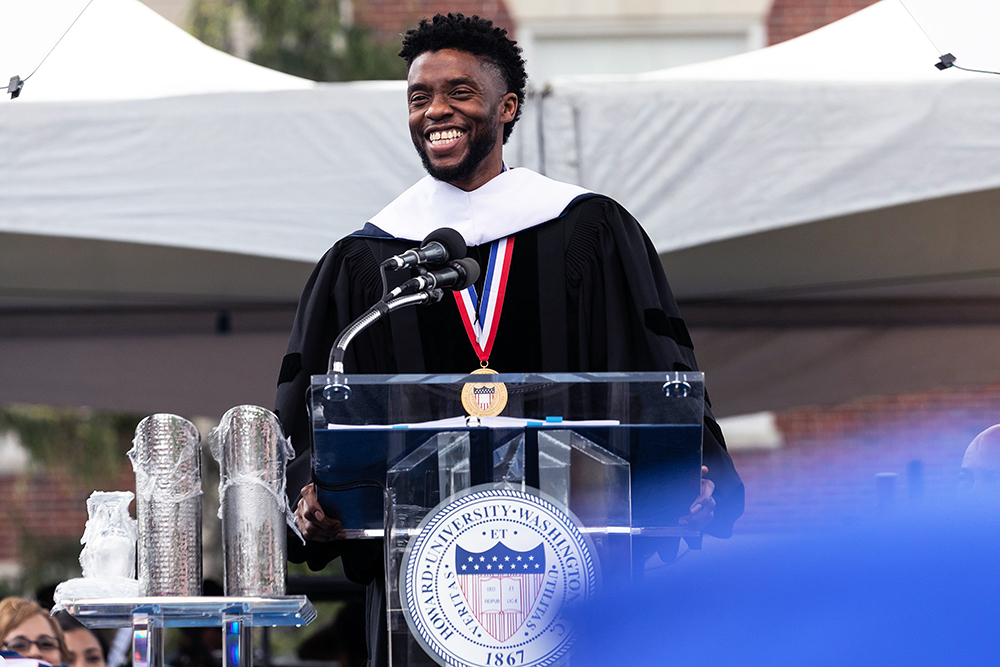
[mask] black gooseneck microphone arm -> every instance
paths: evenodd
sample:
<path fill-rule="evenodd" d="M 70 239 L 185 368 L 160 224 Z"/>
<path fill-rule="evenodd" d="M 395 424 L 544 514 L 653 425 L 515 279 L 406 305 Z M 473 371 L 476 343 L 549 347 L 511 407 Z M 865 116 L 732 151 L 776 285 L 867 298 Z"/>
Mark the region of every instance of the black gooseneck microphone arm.
<path fill-rule="evenodd" d="M 343 359 L 347 348 L 353 339 L 364 330 L 383 317 L 387 313 L 400 308 L 412 305 L 424 305 L 439 302 L 443 297 L 443 290 L 438 288 L 394 298 L 387 301 L 380 301 L 344 329 L 337 338 L 331 350 L 328 363 L 328 374 L 335 375 L 340 375 L 344 373 Z"/>
<path fill-rule="evenodd" d="M 443 299 L 443 289 L 462 290 L 475 283 L 480 273 L 480 267 L 473 258 L 463 258 L 433 271 L 421 270 L 421 275 L 408 281 L 390 293 L 387 298 L 379 301 L 342 331 L 336 340 L 331 350 L 328 365 L 328 374 L 339 375 L 344 373 L 343 359 L 349 344 L 356 336 L 387 313 L 402 307 L 435 303 Z"/>

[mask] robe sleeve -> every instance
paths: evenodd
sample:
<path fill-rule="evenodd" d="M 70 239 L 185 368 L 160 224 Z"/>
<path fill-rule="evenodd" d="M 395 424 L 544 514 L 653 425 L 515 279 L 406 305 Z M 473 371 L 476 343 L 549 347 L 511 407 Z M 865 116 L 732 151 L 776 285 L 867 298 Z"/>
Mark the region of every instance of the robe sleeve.
<path fill-rule="evenodd" d="M 310 426 L 306 401 L 311 375 L 327 373 L 329 351 L 339 332 L 379 298 L 380 286 L 377 264 L 365 240 L 348 238 L 331 248 L 317 264 L 302 293 L 291 332 L 287 352 L 282 362 L 278 380 L 275 409 L 287 437 L 291 439 L 296 455 L 287 468 L 286 476 L 289 501 L 293 508 L 297 505 L 302 488 L 311 481 Z M 311 569 L 318 570 L 340 555 L 344 555 L 345 571 L 350 578 L 365 584 L 370 578 L 366 546 L 347 541 L 303 543 L 291 533 L 288 540 L 288 557 L 291 562 L 306 562 Z M 357 369 L 361 363 L 376 366 L 370 359 L 375 348 L 382 344 L 359 336 L 360 347 L 348 350 L 347 365 Z M 372 368 L 364 372 L 379 372 L 382 368 Z M 359 558 L 348 557 L 357 551 Z"/>
<path fill-rule="evenodd" d="M 584 202 L 567 248 L 566 265 L 570 317 L 569 344 L 572 363 L 582 369 L 612 371 L 697 371 L 693 345 L 654 247 L 636 220 L 614 201 L 601 197 Z M 744 510 L 744 486 L 726 449 L 723 434 L 713 415 L 706 391 L 703 437 L 703 461 L 709 470 L 707 477 L 715 483 L 716 516 L 704 531 L 718 537 L 730 537 L 734 523 Z"/>

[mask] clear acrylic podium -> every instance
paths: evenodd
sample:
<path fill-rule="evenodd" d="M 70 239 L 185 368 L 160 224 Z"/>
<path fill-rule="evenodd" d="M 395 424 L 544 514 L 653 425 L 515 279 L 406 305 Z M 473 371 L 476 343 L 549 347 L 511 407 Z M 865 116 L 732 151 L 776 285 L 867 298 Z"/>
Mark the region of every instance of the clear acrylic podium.
<path fill-rule="evenodd" d="M 436 665 L 408 628 L 401 600 L 400 571 L 407 545 L 417 536 L 420 524 L 436 506 L 472 488 L 488 485 L 534 492 L 567 508 L 590 543 L 604 587 L 616 587 L 631 582 L 636 556 L 650 553 L 634 547 L 657 538 L 698 535 L 677 524 L 700 492 L 704 383 L 703 373 L 617 373 L 369 376 L 363 375 L 313 376 L 309 400 L 313 427 L 313 479 L 323 511 L 341 521 L 349 539 L 386 538 L 386 583 L 391 666 Z M 498 416 L 469 417 L 462 401 L 463 389 L 485 383 L 503 383 L 508 400 Z"/>

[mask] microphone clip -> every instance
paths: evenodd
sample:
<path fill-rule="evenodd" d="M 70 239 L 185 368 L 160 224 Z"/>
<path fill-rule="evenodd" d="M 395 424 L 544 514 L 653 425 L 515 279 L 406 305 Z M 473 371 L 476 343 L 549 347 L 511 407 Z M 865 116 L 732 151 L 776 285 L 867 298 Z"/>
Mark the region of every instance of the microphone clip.
<path fill-rule="evenodd" d="M 23 87 L 24 82 L 18 74 L 10 78 L 7 88 L 7 93 L 14 99 L 18 98 Z"/>
<path fill-rule="evenodd" d="M 946 53 L 948 54 L 940 55 L 939 62 L 935 63 L 935 67 L 940 70 L 944 70 L 955 66 L 955 63 L 957 59 L 952 53 Z"/>

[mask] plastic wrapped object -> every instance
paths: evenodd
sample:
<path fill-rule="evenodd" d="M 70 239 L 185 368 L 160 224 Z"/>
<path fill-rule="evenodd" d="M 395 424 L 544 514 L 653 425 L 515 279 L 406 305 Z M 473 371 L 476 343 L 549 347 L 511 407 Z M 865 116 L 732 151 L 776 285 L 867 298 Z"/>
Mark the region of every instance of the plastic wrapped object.
<path fill-rule="evenodd" d="M 210 435 L 211 451 L 220 464 L 220 506 L 219 515 L 222 520 L 224 563 L 224 586 L 226 595 L 271 597 L 284 595 L 287 563 L 286 524 L 298 533 L 285 493 L 285 470 L 287 462 L 295 455 L 291 445 L 283 435 L 279 421 L 273 413 L 261 407 L 245 405 L 231 408 Z"/>
<path fill-rule="evenodd" d="M 154 414 L 142 420 L 137 427 L 133 447 L 128 453 L 136 474 L 138 537 L 138 573 L 140 594 L 144 596 L 196 596 L 201 594 L 202 570 L 201 525 L 201 465 L 200 436 L 192 423 L 176 415 Z"/>
<path fill-rule="evenodd" d="M 90 578 L 83 577 L 67 580 L 57 585 L 53 595 L 54 605 L 52 612 L 59 611 L 65 608 L 67 602 L 85 599 L 112 598 L 126 598 L 139 597 L 139 582 L 135 579 L 110 577 Z"/>
<path fill-rule="evenodd" d="M 136 521 L 129 516 L 128 507 L 135 495 L 131 492 L 104 492 L 96 491 L 88 498 L 87 507 L 89 517 L 80 543 L 85 545 L 80 554 L 83 577 L 59 583 L 53 595 L 58 609 L 68 600 L 113 597 L 134 597 L 138 595 L 138 583 L 135 578 L 135 563 L 137 532 Z"/>
<path fill-rule="evenodd" d="M 135 562 L 137 531 L 136 521 L 129 515 L 128 508 L 135 495 L 130 492 L 106 492 L 94 491 L 87 500 L 88 520 L 81 541 L 84 546 L 80 556 L 80 561 L 84 578 L 102 578 L 106 577 L 135 579 Z"/>

